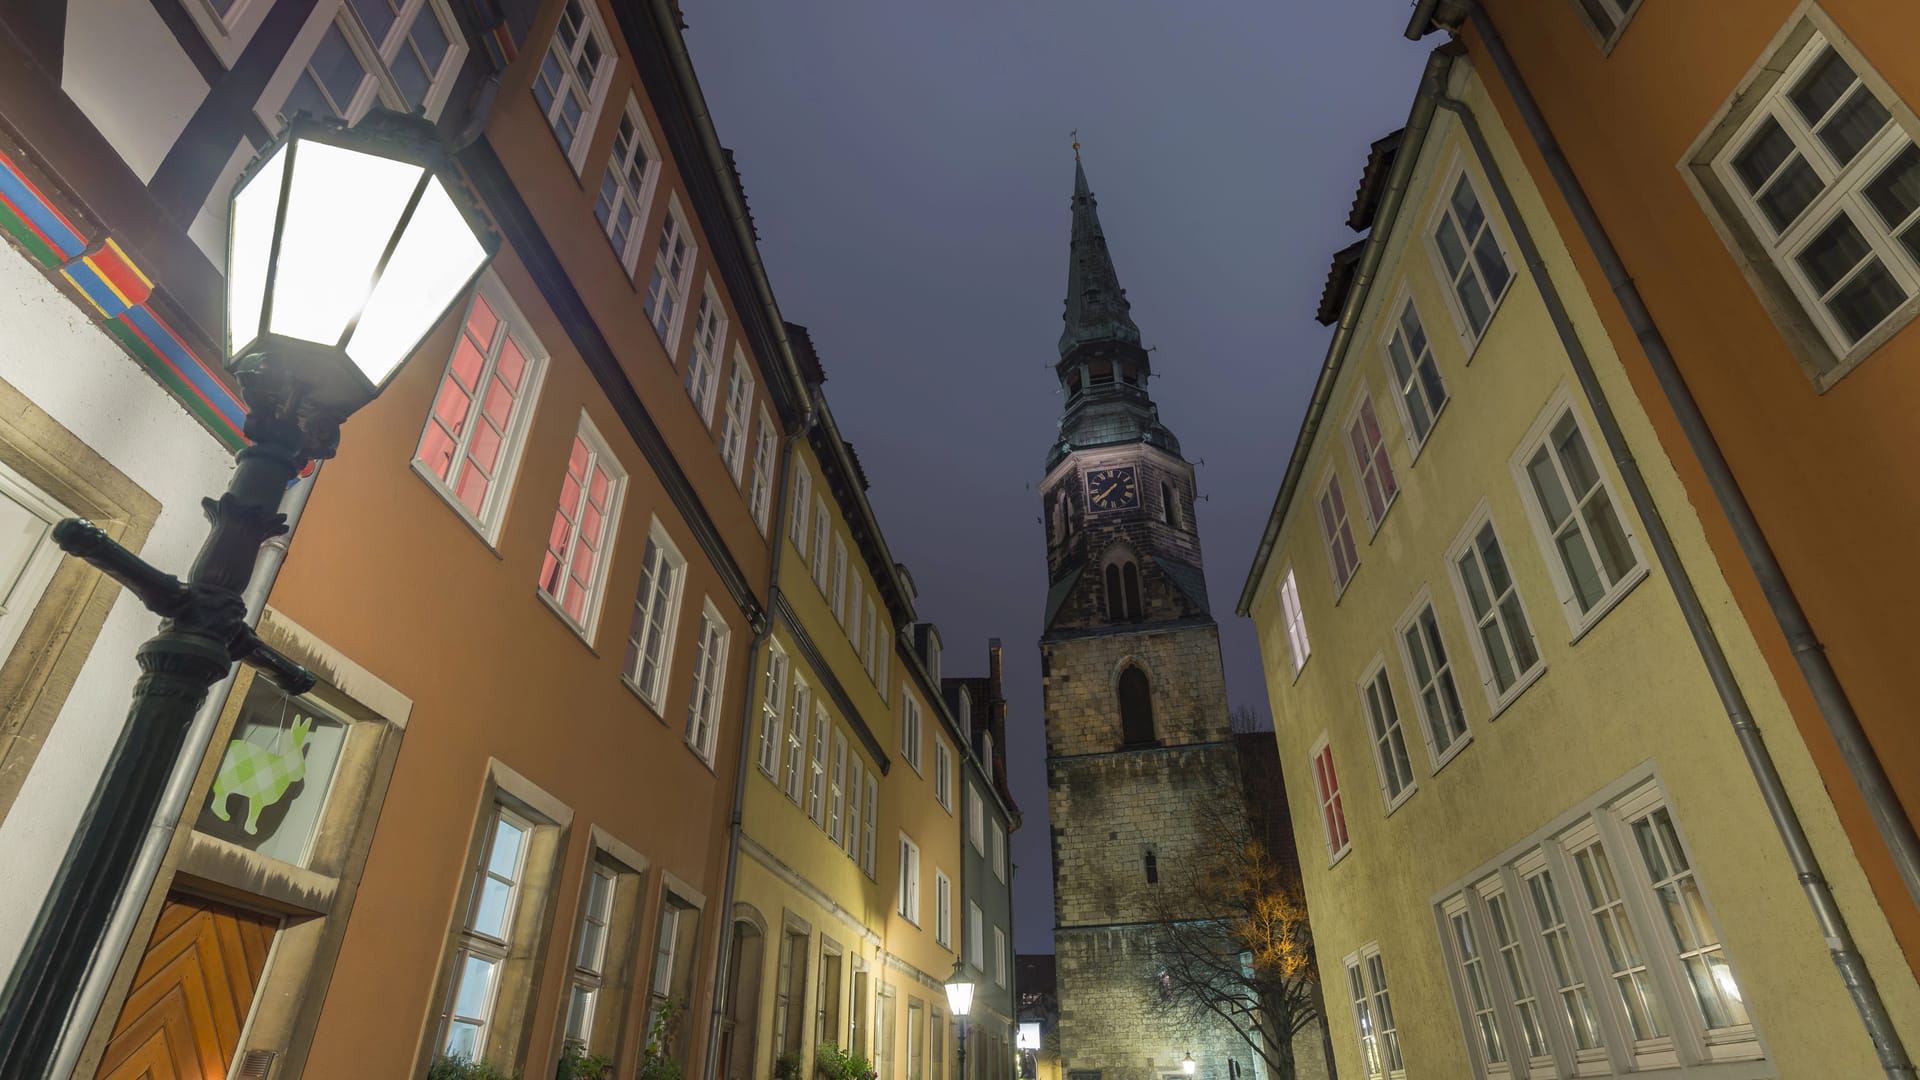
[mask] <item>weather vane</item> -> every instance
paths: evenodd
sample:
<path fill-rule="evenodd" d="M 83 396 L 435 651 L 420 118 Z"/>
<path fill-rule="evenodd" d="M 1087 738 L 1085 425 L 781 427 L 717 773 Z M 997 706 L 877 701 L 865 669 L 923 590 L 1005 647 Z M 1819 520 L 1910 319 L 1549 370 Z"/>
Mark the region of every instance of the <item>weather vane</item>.
<path fill-rule="evenodd" d="M 1074 129 L 1069 133 L 1073 141 L 1072 145 L 1075 153 L 1076 161 L 1079 161 L 1079 154 L 1080 146 L 1077 129 Z"/>

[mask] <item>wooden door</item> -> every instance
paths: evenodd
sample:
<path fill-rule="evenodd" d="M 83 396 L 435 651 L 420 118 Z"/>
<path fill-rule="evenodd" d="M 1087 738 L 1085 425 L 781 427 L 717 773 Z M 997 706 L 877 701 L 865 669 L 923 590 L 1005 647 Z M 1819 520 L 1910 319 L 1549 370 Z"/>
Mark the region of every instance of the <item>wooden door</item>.
<path fill-rule="evenodd" d="M 234 1058 L 279 919 L 176 892 L 168 896 L 117 1021 L 97 1074 L 98 1080 L 224 1080 Z"/>

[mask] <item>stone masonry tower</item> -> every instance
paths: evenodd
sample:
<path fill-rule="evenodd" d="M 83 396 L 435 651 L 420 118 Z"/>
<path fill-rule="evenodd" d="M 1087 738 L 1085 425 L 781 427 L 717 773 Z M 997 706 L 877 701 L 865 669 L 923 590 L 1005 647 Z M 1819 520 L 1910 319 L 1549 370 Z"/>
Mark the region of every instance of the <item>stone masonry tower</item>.
<path fill-rule="evenodd" d="M 1194 510 L 1194 473 L 1172 432 L 1162 423 L 1147 386 L 1152 365 L 1113 265 L 1076 147 L 1070 271 L 1057 373 L 1066 401 L 1042 486 L 1049 583 L 1041 648 L 1052 843 L 1062 1066 L 1069 1080 L 1182 1080 L 1181 1059 L 1194 1055 L 1198 1080 L 1252 1079 L 1251 1052 L 1230 1027 L 1201 1028 L 1165 1001 L 1156 944 L 1167 922 L 1205 918 L 1187 886 L 1208 868 L 1195 865 L 1195 806 L 1242 806 L 1216 625 L 1209 612 Z"/>

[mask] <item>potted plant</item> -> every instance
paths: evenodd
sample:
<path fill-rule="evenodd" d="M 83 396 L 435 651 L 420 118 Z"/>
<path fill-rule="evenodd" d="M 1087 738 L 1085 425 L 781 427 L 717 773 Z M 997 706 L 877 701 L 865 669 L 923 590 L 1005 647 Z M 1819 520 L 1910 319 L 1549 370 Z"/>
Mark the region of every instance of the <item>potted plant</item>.
<path fill-rule="evenodd" d="M 822 1043 L 816 1051 L 816 1071 L 823 1080 L 877 1080 L 877 1071 L 872 1063 L 857 1053 L 845 1050 L 833 1043 Z"/>
<path fill-rule="evenodd" d="M 555 1080 L 612 1080 L 613 1063 L 610 1056 L 588 1054 L 586 1045 L 576 1040 L 568 1040 L 556 1068 Z"/>

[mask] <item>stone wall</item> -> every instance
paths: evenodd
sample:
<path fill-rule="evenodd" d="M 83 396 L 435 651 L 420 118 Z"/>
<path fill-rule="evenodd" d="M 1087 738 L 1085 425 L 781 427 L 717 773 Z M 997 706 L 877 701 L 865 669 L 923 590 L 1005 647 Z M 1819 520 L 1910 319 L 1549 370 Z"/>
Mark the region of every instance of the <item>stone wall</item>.
<path fill-rule="evenodd" d="M 1043 705 L 1050 758 L 1118 750 L 1122 742 L 1116 687 L 1124 664 L 1139 665 L 1150 682 L 1156 734 L 1162 745 L 1223 742 L 1229 738 L 1229 718 L 1217 626 L 1209 621 L 1042 642 Z"/>

